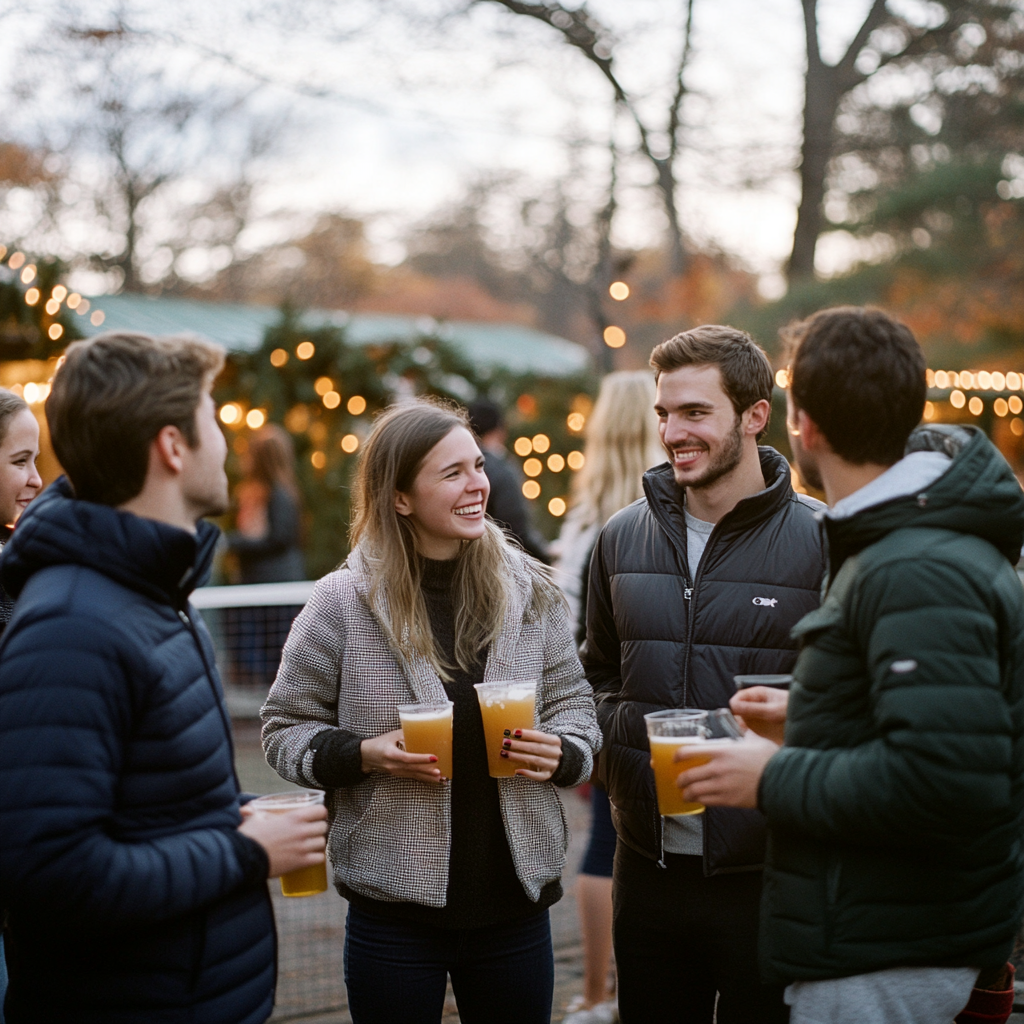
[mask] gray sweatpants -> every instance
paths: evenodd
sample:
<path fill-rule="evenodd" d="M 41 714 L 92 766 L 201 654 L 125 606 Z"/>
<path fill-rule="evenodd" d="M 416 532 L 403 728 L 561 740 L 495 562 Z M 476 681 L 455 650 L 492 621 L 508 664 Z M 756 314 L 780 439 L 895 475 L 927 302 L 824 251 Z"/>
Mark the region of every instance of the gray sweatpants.
<path fill-rule="evenodd" d="M 940 1024 L 950 1024 L 967 1003 L 978 974 L 977 968 L 896 968 L 837 979 L 795 982 L 786 989 L 785 1000 L 792 1007 L 790 1024 Z"/>

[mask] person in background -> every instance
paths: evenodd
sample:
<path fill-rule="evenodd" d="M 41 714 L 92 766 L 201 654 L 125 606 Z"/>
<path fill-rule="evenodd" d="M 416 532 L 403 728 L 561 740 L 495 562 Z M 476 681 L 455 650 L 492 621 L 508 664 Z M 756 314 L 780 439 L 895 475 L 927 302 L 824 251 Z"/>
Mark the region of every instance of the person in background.
<path fill-rule="evenodd" d="M 241 584 L 252 584 L 300 580 L 305 578 L 301 540 L 301 512 L 300 495 L 296 480 L 294 450 L 291 438 L 285 430 L 276 424 L 267 424 L 252 434 L 243 460 L 244 476 L 236 488 L 237 515 L 235 532 L 227 537 L 228 549 L 238 558 Z"/>
<path fill-rule="evenodd" d="M 437 1024 L 442 1017 L 448 975 L 464 1024 L 548 1024 L 553 994 L 553 962 L 548 907 L 559 899 L 568 835 L 556 786 L 575 786 L 589 779 L 599 739 L 592 695 L 583 675 L 561 596 L 546 572 L 484 515 L 489 487 L 480 451 L 461 409 L 422 399 L 394 406 L 378 418 L 362 450 L 354 493 L 353 548 L 343 567 L 322 578 L 287 639 L 280 671 L 263 709 L 263 743 L 269 764 L 283 777 L 302 786 L 328 789 L 331 812 L 330 852 L 337 889 L 349 902 L 344 961 L 350 1011 L 355 1024 Z M 481 712 L 474 684 L 498 680 L 536 680 L 535 728 L 510 731 L 498 752 L 516 768 L 505 778 L 491 778 Z M 452 778 L 444 782 L 434 755 L 403 750 L 399 704 L 453 701 Z"/>
<path fill-rule="evenodd" d="M 651 371 L 613 372 L 603 378 L 597 400 L 586 427 L 585 465 L 574 478 L 572 503 L 559 538 L 552 550 L 556 553 L 555 578 L 566 597 L 580 643 L 586 630 L 586 601 L 590 560 L 600 530 L 613 514 L 643 496 L 643 473 L 666 459 L 658 435 L 658 419 L 654 412 L 656 391 Z M 616 836 L 606 792 L 594 778 L 591 790 L 591 829 L 589 843 L 577 878 L 576 891 L 584 953 L 583 994 L 569 1005 L 565 1024 L 607 1024 L 618 1019 L 613 986 L 609 986 L 612 948 L 612 878 Z"/>
<path fill-rule="evenodd" d="M 925 357 L 909 329 L 879 310 L 843 307 L 820 312 L 786 332 L 793 346 L 788 419 L 793 454 L 803 479 L 826 493 L 829 570 L 825 600 L 793 629 L 800 643 L 781 747 L 758 736 L 711 753 L 710 763 L 678 776 L 687 798 L 722 807 L 761 808 L 769 829 L 760 950 L 761 972 L 770 982 L 786 984 L 792 1024 L 937 1024 L 952 1021 L 1006 1021 L 1015 1002 L 1009 957 L 1024 908 L 1024 595 L 1014 570 L 1024 537 L 1024 496 L 1004 458 L 977 426 L 920 425 L 927 393 Z"/>
<path fill-rule="evenodd" d="M 0 903 L 9 913 L 7 1024 L 135 1024 L 139 1022 L 261 1024 L 273 1011 L 276 937 L 266 878 L 324 861 L 325 810 L 322 806 L 284 814 L 242 814 L 230 729 L 209 635 L 188 596 L 208 575 L 219 531 L 203 517 L 227 511 L 226 444 L 209 390 L 225 359 L 223 350 L 199 339 L 110 332 L 70 344 L 45 406 L 54 450 L 66 474 L 28 507 L 0 557 L 2 583 L 17 603 L 0 645 Z"/>
<path fill-rule="evenodd" d="M 36 469 L 36 460 L 39 454 L 39 431 L 38 424 L 27 403 L 17 395 L 7 389 L 0 389 L 0 551 L 18 518 L 42 487 L 42 481 Z M 4 913 L 0 909 L 0 1024 L 4 1024 L 3 1004 L 7 986 L 7 974 L 3 937 Z M 0 585 L 0 636 L 13 614 L 14 603 Z"/>
<path fill-rule="evenodd" d="M 468 406 L 469 421 L 472 429 L 479 439 L 485 462 L 484 468 L 490 483 L 490 494 L 487 507 L 487 514 L 505 530 L 531 555 L 547 565 L 550 560 L 547 543 L 532 525 L 529 508 L 522 494 L 522 479 L 508 459 L 505 445 L 507 430 L 501 410 L 494 402 L 480 398 Z"/>

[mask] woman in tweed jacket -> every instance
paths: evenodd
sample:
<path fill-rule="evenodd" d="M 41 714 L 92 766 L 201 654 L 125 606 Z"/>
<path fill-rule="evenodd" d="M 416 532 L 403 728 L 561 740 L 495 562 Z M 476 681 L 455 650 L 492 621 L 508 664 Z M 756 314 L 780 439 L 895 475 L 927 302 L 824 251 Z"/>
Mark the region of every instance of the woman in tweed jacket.
<path fill-rule="evenodd" d="M 564 606 L 544 568 L 511 543 L 484 515 L 489 489 L 479 448 L 459 410 L 421 400 L 392 408 L 379 419 L 363 450 L 356 488 L 352 553 L 342 567 L 322 580 L 288 636 L 279 673 L 263 711 L 263 742 L 269 763 L 288 781 L 328 790 L 331 822 L 328 848 L 338 891 L 350 901 L 345 950 L 345 976 L 354 1023 L 440 1021 L 449 974 L 463 1022 L 548 1022 L 553 988 L 553 964 L 547 908 L 558 899 L 569 834 L 556 786 L 574 786 L 588 779 L 600 740 L 590 688 L 584 679 Z M 490 779 L 475 683 L 500 679 L 537 679 L 536 728 L 506 740 L 502 755 L 519 764 L 515 777 Z M 442 779 L 431 754 L 408 754 L 401 746 L 399 703 L 454 701 L 453 779 Z"/>

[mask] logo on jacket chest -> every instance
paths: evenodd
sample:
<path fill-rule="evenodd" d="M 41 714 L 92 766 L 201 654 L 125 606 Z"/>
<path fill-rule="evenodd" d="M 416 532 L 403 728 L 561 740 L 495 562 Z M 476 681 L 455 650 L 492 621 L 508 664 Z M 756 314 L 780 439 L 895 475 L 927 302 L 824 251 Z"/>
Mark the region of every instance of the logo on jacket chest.
<path fill-rule="evenodd" d="M 755 606 L 768 607 L 774 608 L 778 602 L 778 598 L 757 597 L 753 597 L 752 602 Z"/>

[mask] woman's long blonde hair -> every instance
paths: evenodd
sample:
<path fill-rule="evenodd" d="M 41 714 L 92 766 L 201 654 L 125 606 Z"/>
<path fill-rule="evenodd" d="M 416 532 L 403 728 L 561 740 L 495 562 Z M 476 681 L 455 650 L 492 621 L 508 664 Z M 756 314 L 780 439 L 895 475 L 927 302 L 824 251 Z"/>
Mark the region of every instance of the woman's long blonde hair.
<path fill-rule="evenodd" d="M 647 469 L 664 461 L 666 456 L 659 437 L 657 417 L 653 410 L 656 394 L 655 383 L 649 371 L 621 371 L 608 374 L 602 382 L 597 400 L 586 427 L 586 462 L 573 483 L 573 515 L 580 528 L 603 524 L 612 515 L 643 495 L 642 477 Z"/>
<path fill-rule="evenodd" d="M 415 651 L 429 660 L 442 678 L 450 680 L 450 672 L 435 644 L 421 587 L 421 564 L 416 552 L 414 527 L 407 517 L 399 515 L 395 507 L 396 492 L 409 493 L 427 455 L 437 443 L 458 427 L 470 429 L 466 414 L 460 407 L 431 398 L 420 398 L 389 407 L 377 420 L 363 448 L 355 482 L 350 540 L 353 547 L 357 545 L 369 569 L 371 606 L 386 613 L 385 626 L 400 649 Z M 512 572 L 515 559 L 526 565 L 534 581 L 531 609 L 541 615 L 561 600 L 542 565 L 512 548 L 500 528 L 487 519 L 483 537 L 462 543 L 457 559 L 453 589 L 457 667 L 468 672 L 479 660 L 481 652 L 499 635 L 514 584 Z"/>

